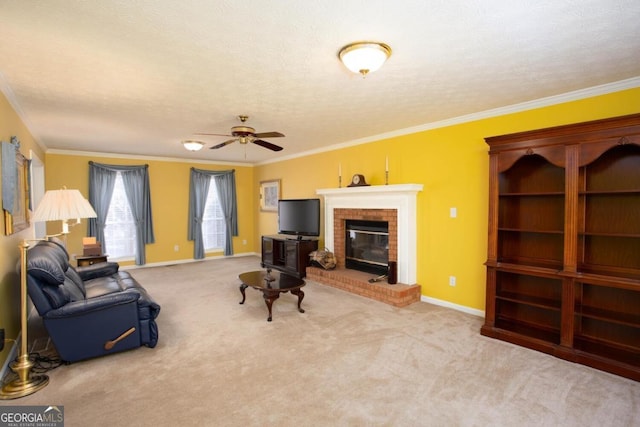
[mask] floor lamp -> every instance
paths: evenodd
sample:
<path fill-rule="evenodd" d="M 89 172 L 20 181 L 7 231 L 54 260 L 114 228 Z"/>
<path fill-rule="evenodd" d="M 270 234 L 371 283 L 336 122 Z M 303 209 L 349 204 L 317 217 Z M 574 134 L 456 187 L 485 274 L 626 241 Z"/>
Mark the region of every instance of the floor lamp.
<path fill-rule="evenodd" d="M 31 370 L 34 364 L 29 358 L 27 332 L 28 328 L 27 285 L 27 252 L 30 240 L 24 240 L 20 245 L 20 283 L 21 305 L 21 344 L 20 353 L 16 360 L 10 364 L 11 369 L 17 374 L 18 378 L 4 385 L 0 391 L 0 400 L 20 398 L 34 393 L 48 385 L 49 379 L 47 375 L 32 375 Z M 48 190 L 31 218 L 33 222 L 62 220 L 62 232 L 56 236 L 69 234 L 69 227 L 68 220 L 76 219 L 76 224 L 80 223 L 80 218 L 93 218 L 98 217 L 91 205 L 81 194 L 77 189 Z"/>

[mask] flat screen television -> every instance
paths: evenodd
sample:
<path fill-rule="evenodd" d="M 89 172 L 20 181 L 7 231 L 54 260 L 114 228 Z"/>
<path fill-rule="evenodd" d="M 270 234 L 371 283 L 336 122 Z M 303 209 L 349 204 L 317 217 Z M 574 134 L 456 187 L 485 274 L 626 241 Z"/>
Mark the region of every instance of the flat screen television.
<path fill-rule="evenodd" d="M 282 199 L 278 201 L 278 234 L 293 235 L 300 239 L 304 236 L 310 236 L 317 237 L 320 233 L 320 199 Z"/>

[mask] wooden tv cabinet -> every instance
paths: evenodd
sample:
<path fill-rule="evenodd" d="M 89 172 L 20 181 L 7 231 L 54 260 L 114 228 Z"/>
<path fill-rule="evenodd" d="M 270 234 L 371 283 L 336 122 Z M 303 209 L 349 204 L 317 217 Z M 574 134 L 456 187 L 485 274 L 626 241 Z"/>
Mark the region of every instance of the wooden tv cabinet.
<path fill-rule="evenodd" d="M 640 114 L 626 116 L 509 135 L 485 138 L 490 148 L 488 257 L 485 324 L 481 329 L 482 334 L 551 354 L 555 356 L 640 381 Z"/>
<path fill-rule="evenodd" d="M 273 236 L 262 236 L 262 267 L 276 269 L 290 275 L 300 278 L 306 277 L 306 268 L 309 264 L 309 254 L 318 249 L 318 240 L 306 238 L 300 240 L 295 237 L 289 237 L 281 235 L 275 235 Z"/>

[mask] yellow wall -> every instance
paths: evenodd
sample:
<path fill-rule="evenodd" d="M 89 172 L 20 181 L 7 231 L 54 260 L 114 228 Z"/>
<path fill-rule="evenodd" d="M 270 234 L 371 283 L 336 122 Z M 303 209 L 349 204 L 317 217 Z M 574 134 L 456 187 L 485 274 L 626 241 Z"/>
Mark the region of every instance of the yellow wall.
<path fill-rule="evenodd" d="M 4 236 L 4 215 L 0 215 L 2 224 L 0 231 L 0 328 L 5 328 L 6 339 L 14 339 L 18 336 L 20 329 L 20 285 L 18 276 L 16 272 L 16 266 L 19 260 L 19 245 L 23 239 L 30 239 L 35 235 L 31 228 L 9 236 Z M 44 161 L 44 154 L 33 138 L 29 131 L 4 96 L 0 92 L 0 140 L 8 142 L 12 136 L 17 136 L 21 144 L 20 152 L 26 157 L 30 157 L 30 151 L 34 152 L 37 157 Z M 12 345 L 8 343 L 0 354 L 0 365 L 4 362 Z M 0 173 L 0 185 L 2 179 Z"/>
<path fill-rule="evenodd" d="M 84 196 L 88 197 L 89 160 L 99 163 L 123 165 L 139 165 L 148 164 L 154 227 L 155 243 L 146 245 L 146 260 L 148 264 L 193 259 L 193 242 L 187 240 L 188 220 L 189 181 L 191 167 L 210 170 L 224 170 L 235 169 L 237 190 L 239 235 L 233 238 L 234 254 L 257 251 L 253 244 L 255 234 L 253 217 L 254 207 L 253 167 L 199 164 L 177 161 L 112 158 L 94 155 L 46 154 L 46 186 L 47 190 L 65 187 L 78 189 Z M 68 237 L 67 246 L 70 254 L 82 254 L 82 237 L 86 236 L 87 223 L 85 219 L 80 226 L 74 227 Z M 60 224 L 48 224 L 48 233 L 60 232 Z M 219 253 L 207 253 L 207 256 L 223 255 Z M 124 265 L 133 265 L 133 261 L 120 263 Z M 177 244 L 179 251 L 174 251 Z"/>
<path fill-rule="evenodd" d="M 354 173 L 362 173 L 371 185 L 384 185 L 385 156 L 389 157 L 389 184 L 422 183 L 425 189 L 418 195 L 418 253 L 417 278 L 424 296 L 473 309 L 484 310 L 485 299 L 485 270 L 488 217 L 488 148 L 484 141 L 486 137 L 640 112 L 640 88 L 601 96 L 426 131 L 314 155 L 260 166 L 256 172 L 255 180 L 281 179 L 282 198 L 316 197 L 315 189 L 337 187 L 338 164 L 342 165 L 343 187 Z M 276 231 L 276 215 L 272 213 L 259 213 L 256 240 L 262 234 L 270 234 Z M 449 218 L 450 207 L 457 207 L 457 218 Z M 456 287 L 449 286 L 449 276 L 457 276 Z"/>

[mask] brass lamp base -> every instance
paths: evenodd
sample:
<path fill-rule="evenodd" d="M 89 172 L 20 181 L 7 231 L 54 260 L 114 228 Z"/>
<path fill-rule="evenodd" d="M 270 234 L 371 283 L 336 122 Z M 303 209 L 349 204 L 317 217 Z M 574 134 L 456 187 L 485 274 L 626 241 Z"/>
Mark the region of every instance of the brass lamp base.
<path fill-rule="evenodd" d="M 49 382 L 48 376 L 44 375 L 30 375 L 30 371 L 33 365 L 26 355 L 23 355 L 18 358 L 18 361 L 14 362 L 10 365 L 11 369 L 18 375 L 18 378 L 4 385 L 0 391 L 0 400 L 7 400 L 20 398 L 32 394 L 45 387 Z"/>

